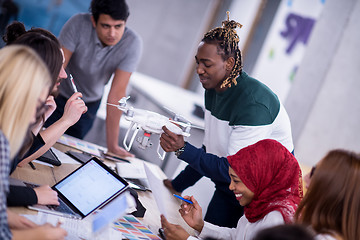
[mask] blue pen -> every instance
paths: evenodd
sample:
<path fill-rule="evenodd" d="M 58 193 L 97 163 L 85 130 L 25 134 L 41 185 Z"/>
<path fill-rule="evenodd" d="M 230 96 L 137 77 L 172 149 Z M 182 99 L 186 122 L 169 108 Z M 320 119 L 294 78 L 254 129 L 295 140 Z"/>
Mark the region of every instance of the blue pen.
<path fill-rule="evenodd" d="M 193 202 L 178 195 L 174 194 L 172 195 L 188 203 L 193 204 Z"/>

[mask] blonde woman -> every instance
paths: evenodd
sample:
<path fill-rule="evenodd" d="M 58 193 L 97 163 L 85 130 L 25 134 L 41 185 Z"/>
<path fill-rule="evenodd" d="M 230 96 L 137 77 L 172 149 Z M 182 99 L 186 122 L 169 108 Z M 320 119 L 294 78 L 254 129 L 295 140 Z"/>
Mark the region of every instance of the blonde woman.
<path fill-rule="evenodd" d="M 9 189 L 8 176 L 11 158 L 15 156 L 22 145 L 29 128 L 30 124 L 35 122 L 36 115 L 43 106 L 47 96 L 50 85 L 50 75 L 45 65 L 39 57 L 29 48 L 22 46 L 9 46 L 0 50 L 0 239 L 64 239 L 67 232 L 59 227 L 54 227 L 49 224 L 38 226 L 25 218 L 6 210 L 6 195 Z"/>

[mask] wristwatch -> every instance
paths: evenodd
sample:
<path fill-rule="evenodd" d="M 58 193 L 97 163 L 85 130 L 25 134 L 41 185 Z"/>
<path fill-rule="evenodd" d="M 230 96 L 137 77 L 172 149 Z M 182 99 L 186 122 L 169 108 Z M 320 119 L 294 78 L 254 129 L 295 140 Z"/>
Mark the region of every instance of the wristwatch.
<path fill-rule="evenodd" d="M 182 147 L 175 151 L 175 155 L 178 157 L 184 152 L 187 142 L 185 142 L 183 147 Z"/>

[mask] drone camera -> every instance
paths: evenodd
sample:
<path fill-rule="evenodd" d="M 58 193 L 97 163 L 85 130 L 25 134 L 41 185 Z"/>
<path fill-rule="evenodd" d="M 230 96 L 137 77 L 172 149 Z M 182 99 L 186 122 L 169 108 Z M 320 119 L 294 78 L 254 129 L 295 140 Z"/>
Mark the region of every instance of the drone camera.
<path fill-rule="evenodd" d="M 142 135 L 141 137 L 137 138 L 137 140 L 140 144 L 138 146 L 139 148 L 144 149 L 147 147 L 151 147 L 152 145 L 151 141 L 150 140 L 151 133 L 144 131 L 143 137 Z"/>

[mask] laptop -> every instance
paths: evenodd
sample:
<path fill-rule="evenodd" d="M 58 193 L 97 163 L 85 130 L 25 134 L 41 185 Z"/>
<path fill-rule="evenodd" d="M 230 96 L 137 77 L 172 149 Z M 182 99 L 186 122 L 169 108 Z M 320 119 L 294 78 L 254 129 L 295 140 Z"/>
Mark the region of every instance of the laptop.
<path fill-rule="evenodd" d="M 126 190 L 130 185 L 122 178 L 115 173 L 98 159 L 95 156 L 78 168 L 52 187 L 58 194 L 60 204 L 59 206 L 53 205 L 37 205 L 27 206 L 31 209 L 67 217 L 79 219 L 83 219 L 91 213 L 101 207 Z"/>

